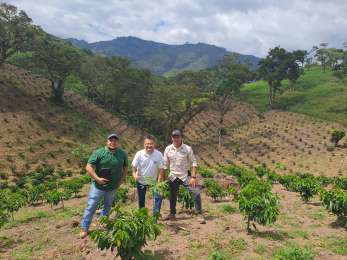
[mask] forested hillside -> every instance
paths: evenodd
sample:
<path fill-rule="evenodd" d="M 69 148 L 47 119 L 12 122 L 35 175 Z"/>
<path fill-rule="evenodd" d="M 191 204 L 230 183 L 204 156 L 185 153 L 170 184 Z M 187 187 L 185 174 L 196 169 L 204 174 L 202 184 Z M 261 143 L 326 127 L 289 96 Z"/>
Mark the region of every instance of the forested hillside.
<path fill-rule="evenodd" d="M 180 45 L 172 45 L 143 40 L 138 38 L 128 36 L 130 37 L 121 37 L 108 41 L 89 43 L 85 41 L 74 39 L 65 39 L 77 47 L 90 50 L 94 53 L 103 54 L 109 56 L 119 56 L 128 58 L 136 65 L 141 68 L 150 70 L 152 73 L 161 75 L 170 76 L 175 75 L 186 70 L 196 71 L 216 66 L 221 59 L 226 55 L 231 54 L 230 52 L 223 48 L 203 43 L 193 44 L 188 43 Z M 257 69 L 260 58 L 251 55 L 237 54 L 241 62 L 244 63 L 248 62 L 253 69 Z"/>

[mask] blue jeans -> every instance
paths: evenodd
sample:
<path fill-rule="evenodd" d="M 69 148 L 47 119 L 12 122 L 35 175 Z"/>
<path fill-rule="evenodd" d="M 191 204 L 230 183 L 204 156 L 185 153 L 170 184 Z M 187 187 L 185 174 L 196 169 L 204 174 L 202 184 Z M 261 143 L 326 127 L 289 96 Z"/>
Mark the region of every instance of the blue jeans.
<path fill-rule="evenodd" d="M 144 185 L 138 182 L 136 184 L 137 188 L 138 198 L 139 208 L 144 208 L 145 206 L 145 201 L 146 193 L 148 185 Z M 160 213 L 161 206 L 162 202 L 162 197 L 159 193 L 155 192 L 153 194 L 154 201 L 153 206 L 153 213 Z"/>
<path fill-rule="evenodd" d="M 96 188 L 94 184 L 92 184 L 91 187 L 88 197 L 88 201 L 87 206 L 85 209 L 83 217 L 81 223 L 81 228 L 85 230 L 88 230 L 90 225 L 92 221 L 93 216 L 95 213 L 98 204 L 103 198 L 104 202 L 104 205 L 101 211 L 101 216 L 108 216 L 110 212 L 115 195 L 116 190 L 108 191 L 104 191 Z"/>

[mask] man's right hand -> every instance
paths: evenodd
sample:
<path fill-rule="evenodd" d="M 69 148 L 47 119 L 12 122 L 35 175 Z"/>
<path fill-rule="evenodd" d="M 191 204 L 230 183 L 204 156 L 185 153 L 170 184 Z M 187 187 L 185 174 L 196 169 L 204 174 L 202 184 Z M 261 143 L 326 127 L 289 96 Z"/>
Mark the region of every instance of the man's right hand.
<path fill-rule="evenodd" d="M 108 183 L 106 182 L 110 181 L 104 178 L 98 177 L 96 180 L 97 183 L 101 185 L 104 185 Z"/>

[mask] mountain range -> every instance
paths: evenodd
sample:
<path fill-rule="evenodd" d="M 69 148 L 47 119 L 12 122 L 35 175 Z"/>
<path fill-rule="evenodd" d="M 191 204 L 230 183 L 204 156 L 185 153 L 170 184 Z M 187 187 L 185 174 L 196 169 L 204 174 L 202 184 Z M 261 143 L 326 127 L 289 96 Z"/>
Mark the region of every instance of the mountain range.
<path fill-rule="evenodd" d="M 189 43 L 178 45 L 173 45 L 144 40 L 136 37 L 129 36 L 127 37 L 119 37 L 112 40 L 89 43 L 85 41 L 71 38 L 65 40 L 82 49 L 87 49 L 95 53 L 103 54 L 109 56 L 120 56 L 129 58 L 135 65 L 141 68 L 150 70 L 152 73 L 166 76 L 173 75 L 185 70 L 191 70 L 195 71 L 215 66 L 222 57 L 231 53 L 224 48 L 208 44 L 202 43 L 193 44 Z M 249 62 L 252 68 L 257 68 L 259 60 L 261 59 L 252 55 L 246 55 L 235 53 L 239 55 L 240 62 Z"/>

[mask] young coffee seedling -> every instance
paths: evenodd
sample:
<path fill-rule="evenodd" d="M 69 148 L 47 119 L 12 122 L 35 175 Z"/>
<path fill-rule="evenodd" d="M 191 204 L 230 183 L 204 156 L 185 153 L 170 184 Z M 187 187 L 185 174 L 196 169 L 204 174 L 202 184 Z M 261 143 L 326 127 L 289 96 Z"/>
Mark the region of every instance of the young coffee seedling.
<path fill-rule="evenodd" d="M 256 222 L 262 225 L 266 225 L 271 224 L 275 222 L 279 213 L 279 199 L 277 195 L 272 194 L 271 190 L 271 186 L 268 182 L 257 180 L 253 180 L 243 187 L 239 195 L 239 207 L 240 211 L 244 214 L 247 221 L 247 229 L 249 233 L 251 232 L 250 225 L 251 221 Z M 254 222 L 253 224 L 254 228 L 255 226 Z"/>

